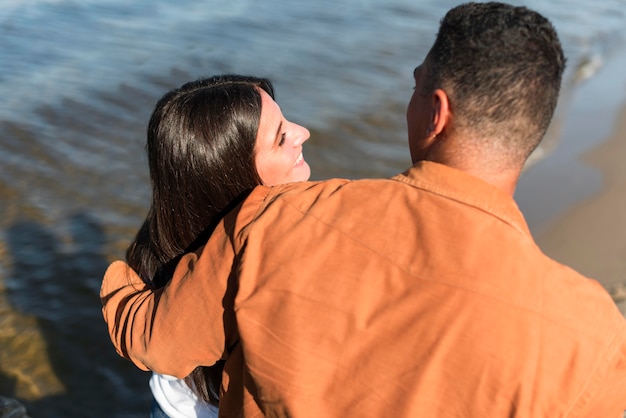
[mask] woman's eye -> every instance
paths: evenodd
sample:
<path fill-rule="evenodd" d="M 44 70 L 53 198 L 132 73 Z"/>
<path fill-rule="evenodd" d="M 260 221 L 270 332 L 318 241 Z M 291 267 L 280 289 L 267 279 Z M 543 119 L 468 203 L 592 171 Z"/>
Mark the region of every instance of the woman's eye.
<path fill-rule="evenodd" d="M 285 143 L 286 134 L 284 133 L 282 133 L 281 138 L 278 145 L 281 146 Z"/>

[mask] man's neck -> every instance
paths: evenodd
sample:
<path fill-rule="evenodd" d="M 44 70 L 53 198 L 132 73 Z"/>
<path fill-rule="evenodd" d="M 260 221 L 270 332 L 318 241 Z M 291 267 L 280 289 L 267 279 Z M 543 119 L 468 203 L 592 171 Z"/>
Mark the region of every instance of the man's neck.
<path fill-rule="evenodd" d="M 491 171 L 470 166 L 461 167 L 450 165 L 453 167 L 463 171 L 497 187 L 498 188 L 511 196 L 514 195 L 520 174 L 519 170 L 510 171 Z"/>
<path fill-rule="evenodd" d="M 467 147 L 459 147 L 447 146 L 447 144 L 454 144 L 454 142 L 444 141 L 440 146 L 434 149 L 428 154 L 426 159 L 432 161 L 440 163 L 465 172 L 495 186 L 511 196 L 514 195 L 519 177 L 521 173 L 522 166 L 515 165 L 505 161 L 501 158 L 499 159 L 488 153 L 473 152 Z"/>

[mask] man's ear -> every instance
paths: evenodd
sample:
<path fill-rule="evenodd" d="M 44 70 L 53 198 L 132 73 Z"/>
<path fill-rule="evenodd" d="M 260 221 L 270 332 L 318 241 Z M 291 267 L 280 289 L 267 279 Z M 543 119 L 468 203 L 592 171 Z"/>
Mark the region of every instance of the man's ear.
<path fill-rule="evenodd" d="M 434 137 L 440 134 L 449 123 L 451 116 L 448 97 L 446 93 L 441 89 L 435 89 L 431 96 L 431 115 L 429 127 L 430 135 Z"/>

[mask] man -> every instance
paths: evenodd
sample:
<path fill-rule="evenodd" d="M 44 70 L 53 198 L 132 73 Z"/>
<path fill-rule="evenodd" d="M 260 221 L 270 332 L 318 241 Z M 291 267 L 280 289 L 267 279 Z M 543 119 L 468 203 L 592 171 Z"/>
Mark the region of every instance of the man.
<path fill-rule="evenodd" d="M 626 407 L 626 323 L 601 285 L 542 255 L 512 197 L 525 160 L 545 134 L 556 104 L 565 60 L 552 24 L 532 10 L 498 3 L 469 3 L 453 8 L 443 19 L 435 44 L 414 74 L 416 88 L 407 110 L 409 145 L 414 167 L 389 180 L 335 180 L 256 189 L 239 208 L 225 217 L 201 251 L 184 256 L 166 289 L 152 293 L 123 262 L 114 263 L 107 272 L 102 290 L 105 320 L 118 351 L 142 368 L 183 377 L 195 367 L 226 359 L 219 412 L 225 416 L 344 417 L 618 417 Z"/>

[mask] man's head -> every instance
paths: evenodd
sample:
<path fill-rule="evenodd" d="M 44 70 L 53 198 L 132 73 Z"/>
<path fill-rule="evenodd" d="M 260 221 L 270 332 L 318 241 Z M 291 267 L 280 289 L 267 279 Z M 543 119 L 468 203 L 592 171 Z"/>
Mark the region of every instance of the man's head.
<path fill-rule="evenodd" d="M 426 158 L 429 150 L 439 140 L 454 137 L 457 144 L 491 153 L 502 161 L 507 160 L 507 164 L 521 165 L 540 142 L 548 127 L 556 106 L 565 60 L 557 34 L 549 21 L 537 13 L 526 8 L 491 2 L 487 3 L 467 3 L 451 9 L 442 20 L 437 37 L 423 64 L 416 69 L 416 89 L 408 109 L 409 138 L 413 162 Z M 442 121 L 441 115 L 442 105 L 446 113 Z"/>

